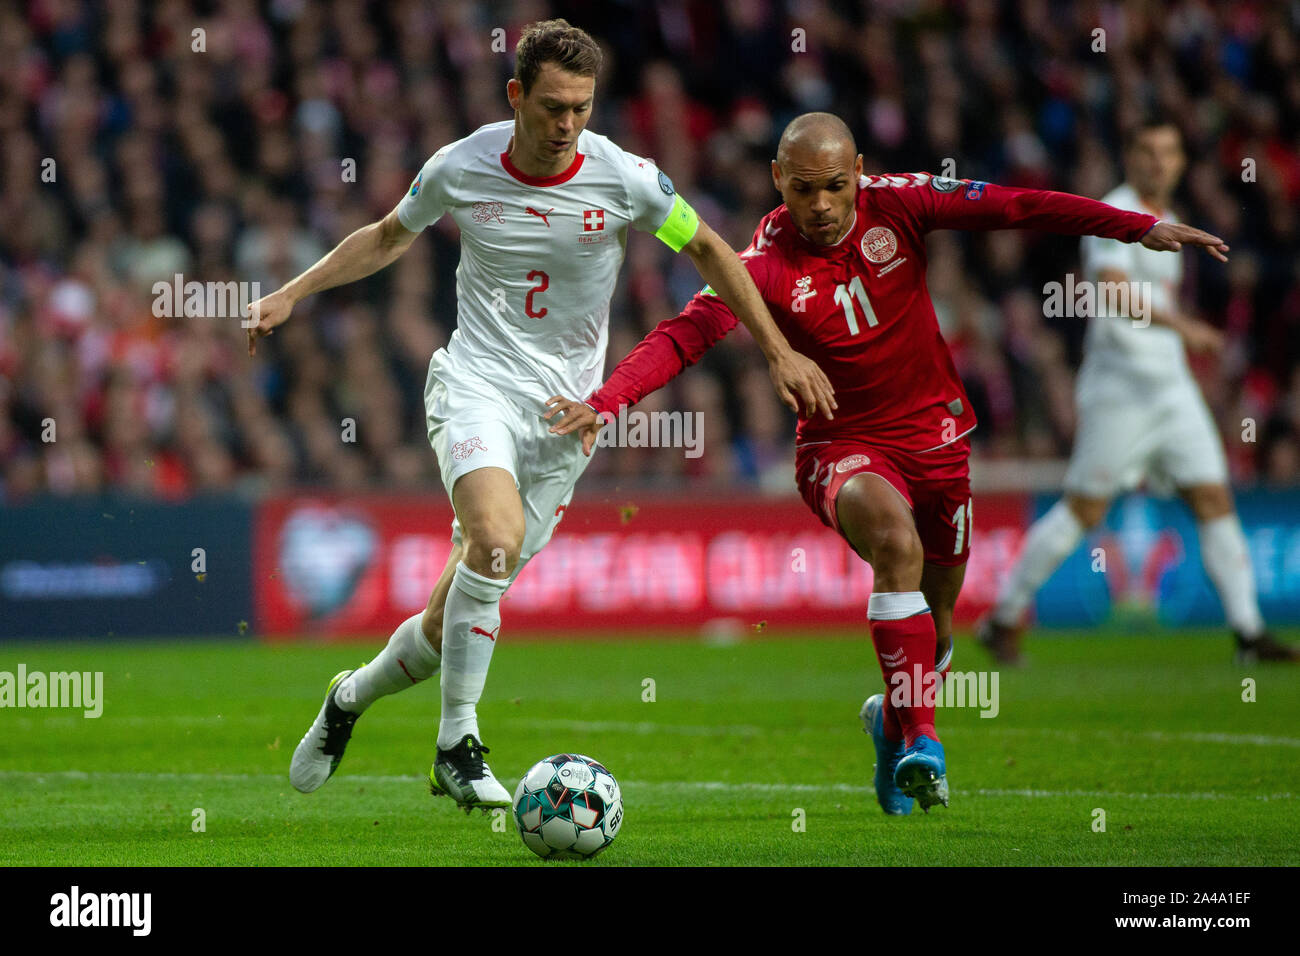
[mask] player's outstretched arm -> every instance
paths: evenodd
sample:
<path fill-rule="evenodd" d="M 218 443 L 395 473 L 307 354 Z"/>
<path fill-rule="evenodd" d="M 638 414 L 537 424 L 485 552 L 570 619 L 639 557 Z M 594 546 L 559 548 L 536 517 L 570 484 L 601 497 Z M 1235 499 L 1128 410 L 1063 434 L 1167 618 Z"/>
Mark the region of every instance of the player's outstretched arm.
<path fill-rule="evenodd" d="M 410 246 L 418 234 L 405 229 L 394 210 L 381 220 L 356 230 L 310 268 L 274 292 L 249 304 L 248 316 L 257 323 L 247 329 L 249 356 L 254 355 L 257 339 L 270 334 L 275 327 L 286 321 L 297 302 L 309 295 L 365 277 L 390 264 Z"/>
<path fill-rule="evenodd" d="M 1069 193 L 1008 187 L 992 183 L 945 179 L 924 174 L 911 174 L 902 177 L 911 187 L 893 190 L 894 198 L 914 215 L 924 231 L 947 228 L 980 230 L 1014 228 L 1030 229 L 1066 235 L 1095 236 L 1139 243 L 1156 251 L 1179 251 L 1184 243 L 1203 247 L 1215 258 L 1226 263 L 1228 247 L 1220 238 L 1190 226 L 1160 221 L 1152 215 L 1119 209 L 1108 204 Z"/>
<path fill-rule="evenodd" d="M 747 328 L 769 362 L 769 369 L 776 392 L 783 403 L 798 414 L 801 400 L 809 418 L 820 410 L 827 419 L 833 419 L 833 410 L 837 407 L 829 380 L 817 364 L 791 348 L 772 318 L 752 278 L 734 250 L 701 220 L 692 239 L 682 248 L 691 258 L 701 276 Z"/>
<path fill-rule="evenodd" d="M 590 455 L 601 428 L 618 410 L 632 406 L 645 396 L 664 386 L 684 370 L 699 361 L 707 351 L 724 338 L 737 324 L 737 318 L 711 290 L 703 290 L 691 300 L 680 314 L 663 320 L 619 362 L 603 385 L 584 402 L 557 395 L 546 401 L 550 410 L 542 417 L 552 420 L 560 416 L 548 431 L 561 436 L 581 429 L 584 453 Z"/>

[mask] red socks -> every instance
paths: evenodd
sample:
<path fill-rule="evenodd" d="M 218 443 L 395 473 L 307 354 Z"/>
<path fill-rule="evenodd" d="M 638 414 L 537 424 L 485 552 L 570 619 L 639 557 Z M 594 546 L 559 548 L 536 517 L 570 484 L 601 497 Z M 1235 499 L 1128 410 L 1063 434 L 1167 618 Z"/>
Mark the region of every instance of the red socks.
<path fill-rule="evenodd" d="M 901 737 L 909 747 L 922 735 L 938 740 L 934 725 L 935 709 L 933 702 L 925 704 L 925 677 L 934 671 L 937 638 L 933 618 L 920 591 L 879 593 L 871 595 L 868 614 L 873 642 L 886 684 L 883 720 L 885 735 L 893 740 Z"/>

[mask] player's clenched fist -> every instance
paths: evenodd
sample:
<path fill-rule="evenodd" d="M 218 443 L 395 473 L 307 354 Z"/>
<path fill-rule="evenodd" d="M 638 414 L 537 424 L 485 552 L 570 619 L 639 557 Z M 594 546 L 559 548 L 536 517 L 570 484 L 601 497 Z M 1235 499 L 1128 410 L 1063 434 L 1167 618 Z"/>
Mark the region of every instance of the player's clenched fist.
<path fill-rule="evenodd" d="M 250 303 L 247 308 L 248 316 L 247 323 L 248 343 L 248 351 L 250 356 L 254 355 L 257 339 L 269 335 L 274 328 L 287 320 L 294 305 L 292 298 L 281 289 L 276 292 Z"/>

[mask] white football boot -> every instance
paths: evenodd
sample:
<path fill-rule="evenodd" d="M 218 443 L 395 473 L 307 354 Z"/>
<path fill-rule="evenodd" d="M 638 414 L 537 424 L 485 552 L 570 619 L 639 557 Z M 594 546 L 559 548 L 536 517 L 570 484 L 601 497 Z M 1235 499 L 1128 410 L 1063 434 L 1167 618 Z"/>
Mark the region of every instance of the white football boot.
<path fill-rule="evenodd" d="M 467 814 L 476 806 L 486 813 L 493 807 L 510 807 L 512 803 L 510 794 L 497 780 L 481 756 L 490 750 L 481 744 L 472 734 L 467 734 L 451 749 L 438 748 L 436 759 L 430 771 L 430 790 L 434 796 L 450 795 Z"/>
<path fill-rule="evenodd" d="M 339 683 L 354 671 L 349 670 L 338 673 L 329 683 L 325 700 L 315 720 L 295 749 L 291 762 L 290 775 L 291 784 L 300 792 L 308 793 L 317 789 L 327 781 L 340 764 L 354 725 L 360 715 L 344 711 L 334 702 L 334 692 Z"/>

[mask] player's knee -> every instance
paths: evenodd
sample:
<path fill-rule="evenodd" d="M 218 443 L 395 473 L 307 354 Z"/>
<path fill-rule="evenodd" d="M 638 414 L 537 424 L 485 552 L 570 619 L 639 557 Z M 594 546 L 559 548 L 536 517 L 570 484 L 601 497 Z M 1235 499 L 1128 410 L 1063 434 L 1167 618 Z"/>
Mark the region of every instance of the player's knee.
<path fill-rule="evenodd" d="M 868 543 L 873 559 L 873 569 L 877 575 L 887 574 L 891 576 L 898 575 L 919 576 L 924 561 L 924 550 L 914 527 L 896 526 L 879 530 L 869 535 Z"/>
<path fill-rule="evenodd" d="M 518 563 L 526 529 L 521 522 L 517 527 L 512 524 L 496 523 L 471 531 L 467 529 L 464 560 L 471 570 L 488 577 L 499 578 L 513 572 Z"/>

